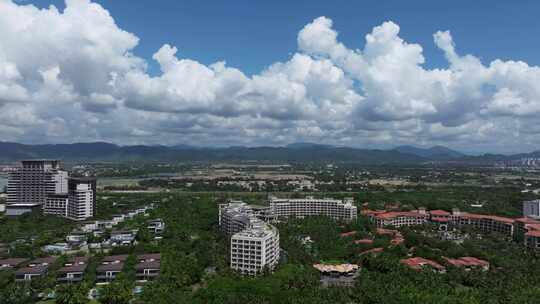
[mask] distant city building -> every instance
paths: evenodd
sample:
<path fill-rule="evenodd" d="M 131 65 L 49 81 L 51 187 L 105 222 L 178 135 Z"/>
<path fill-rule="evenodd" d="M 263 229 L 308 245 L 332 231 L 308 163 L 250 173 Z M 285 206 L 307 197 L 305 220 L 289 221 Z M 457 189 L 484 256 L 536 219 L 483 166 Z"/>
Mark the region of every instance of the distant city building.
<path fill-rule="evenodd" d="M 25 160 L 21 162 L 21 167 L 11 173 L 8 182 L 7 193 L 8 191 L 8 206 L 11 210 L 8 215 L 15 216 L 35 210 L 29 206 L 37 205 L 41 208 L 44 214 L 54 215 L 64 217 L 78 221 L 86 219 L 95 215 L 96 187 L 96 180 L 93 178 L 69 178 L 67 171 L 62 170 L 60 161 L 56 160 Z"/>
<path fill-rule="evenodd" d="M 271 211 L 276 218 L 287 218 L 292 217 L 303 218 L 309 216 L 315 216 L 322 215 L 330 217 L 337 220 L 352 221 L 356 219 L 357 215 L 357 208 L 353 204 L 353 198 L 341 200 L 324 198 L 322 199 L 309 197 L 298 199 L 282 199 L 271 197 L 269 202 Z"/>
<path fill-rule="evenodd" d="M 25 160 L 21 162 L 22 166 L 16 170 L 10 173 L 7 189 L 8 196 L 7 200 L 8 204 L 22 203 L 29 204 L 45 204 L 48 195 L 59 194 L 67 194 L 67 180 L 68 176 L 67 172 L 62 170 L 59 160 Z"/>
<path fill-rule="evenodd" d="M 535 199 L 537 200 L 525 201 L 523 203 L 523 216 L 540 219 L 540 199 Z"/>

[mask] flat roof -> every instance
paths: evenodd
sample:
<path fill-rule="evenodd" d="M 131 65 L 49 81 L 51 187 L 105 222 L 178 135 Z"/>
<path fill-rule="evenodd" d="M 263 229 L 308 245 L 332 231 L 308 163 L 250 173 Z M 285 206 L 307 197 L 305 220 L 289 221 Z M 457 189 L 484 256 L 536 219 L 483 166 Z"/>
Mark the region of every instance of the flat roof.
<path fill-rule="evenodd" d="M 7 203 L 6 208 L 17 207 L 32 207 L 41 206 L 41 204 L 33 203 L 14 203 L 12 204 L 8 204 Z"/>

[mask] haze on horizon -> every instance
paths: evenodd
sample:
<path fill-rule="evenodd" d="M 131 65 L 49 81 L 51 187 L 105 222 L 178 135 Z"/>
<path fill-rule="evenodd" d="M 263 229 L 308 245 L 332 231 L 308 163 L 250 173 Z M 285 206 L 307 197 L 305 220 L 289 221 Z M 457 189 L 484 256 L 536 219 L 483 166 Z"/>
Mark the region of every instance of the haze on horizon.
<path fill-rule="evenodd" d="M 369 1 L 350 7 L 312 2 L 315 8 L 303 10 L 301 5 L 292 5 L 283 19 L 257 18 L 262 12 L 275 17 L 286 4 L 277 0 L 274 6 L 249 2 L 232 4 L 221 14 L 210 1 L 159 3 L 144 11 L 136 4 L 121 2 L 99 4 L 88 0 L 67 0 L 65 4 L 54 1 L 22 1 L 0 0 L 0 140 L 27 143 L 62 143 L 103 141 L 121 144 L 232 146 L 285 145 L 296 141 L 369 148 L 386 148 L 401 145 L 429 146 L 442 145 L 463 151 L 524 152 L 540 149 L 540 70 L 537 50 L 540 21 L 534 14 L 540 4 L 524 1 L 518 13 L 508 5 L 474 5 L 463 18 L 450 21 L 441 16 L 453 14 L 467 4 L 457 3 L 446 6 L 410 4 L 410 11 Z M 355 19 L 349 15 L 351 11 L 359 14 Z M 148 46 L 159 44 L 154 50 Z M 294 49 L 285 51 L 290 44 Z"/>

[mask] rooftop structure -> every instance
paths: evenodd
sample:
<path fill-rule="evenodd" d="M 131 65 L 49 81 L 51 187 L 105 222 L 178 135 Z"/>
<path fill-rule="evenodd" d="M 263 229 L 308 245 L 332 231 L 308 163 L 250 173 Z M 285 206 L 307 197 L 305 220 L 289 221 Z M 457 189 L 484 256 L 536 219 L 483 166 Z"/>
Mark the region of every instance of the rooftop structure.
<path fill-rule="evenodd" d="M 490 265 L 489 262 L 473 257 L 461 257 L 456 259 L 452 259 L 444 257 L 445 261 L 450 265 L 454 266 L 455 267 L 463 268 L 468 271 L 475 268 L 484 270 L 485 271 L 489 270 Z"/>
<path fill-rule="evenodd" d="M 0 260 L 0 270 L 3 269 L 12 269 L 17 267 L 28 260 L 29 259 L 23 258 L 7 258 L 9 259 L 4 259 Z"/>
<path fill-rule="evenodd" d="M 442 273 L 446 272 L 446 268 L 438 263 L 434 261 L 420 257 L 414 257 L 412 258 L 404 259 L 400 260 L 401 263 L 407 266 L 412 269 L 417 270 L 423 270 L 427 268 L 429 268 L 436 272 Z"/>

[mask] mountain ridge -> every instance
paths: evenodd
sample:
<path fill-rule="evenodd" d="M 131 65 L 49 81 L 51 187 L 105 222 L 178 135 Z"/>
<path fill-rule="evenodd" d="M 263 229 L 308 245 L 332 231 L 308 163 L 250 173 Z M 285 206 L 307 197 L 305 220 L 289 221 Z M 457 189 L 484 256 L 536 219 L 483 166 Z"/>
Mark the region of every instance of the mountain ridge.
<path fill-rule="evenodd" d="M 373 149 L 357 148 L 310 143 L 295 143 L 284 146 L 274 147 L 267 146 L 253 147 L 238 146 L 234 147 L 199 147 L 182 144 L 171 146 L 158 145 L 154 146 L 142 145 L 131 145 L 123 146 L 105 142 L 93 142 L 65 144 L 41 144 L 35 145 L 12 142 L 0 142 L 0 161 L 7 162 L 14 162 L 22 159 L 43 158 L 54 158 L 69 161 L 86 161 L 90 162 L 99 161 L 124 162 L 129 161 L 246 161 L 313 162 L 347 162 L 365 164 L 417 164 L 433 162 L 474 163 L 490 163 L 520 158 L 535 157 L 540 157 L 540 151 L 512 155 L 486 154 L 473 156 L 442 146 L 423 148 L 412 146 L 399 146 L 392 149 Z"/>

